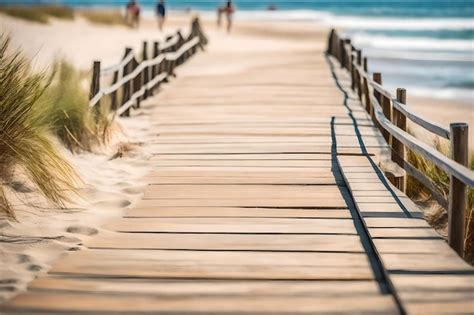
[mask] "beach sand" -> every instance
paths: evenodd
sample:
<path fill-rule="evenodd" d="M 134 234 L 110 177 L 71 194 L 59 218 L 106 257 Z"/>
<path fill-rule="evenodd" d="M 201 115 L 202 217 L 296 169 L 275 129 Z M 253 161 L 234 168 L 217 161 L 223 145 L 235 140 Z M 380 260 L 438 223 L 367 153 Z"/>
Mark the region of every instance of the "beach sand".
<path fill-rule="evenodd" d="M 69 250 L 80 250 L 83 241 L 98 233 L 108 233 L 100 228 L 101 222 L 110 217 L 120 217 L 125 209 L 140 199 L 145 177 L 150 167 L 147 139 L 153 134 L 151 118 L 147 113 L 153 105 L 152 99 L 143 103 L 142 110 L 133 112 L 131 118 L 120 119 L 119 123 L 122 130 L 109 146 L 98 153 L 84 153 L 73 155 L 63 150 L 81 175 L 85 183 L 81 190 L 81 198 L 67 210 L 53 209 L 42 201 L 36 192 L 16 193 L 19 223 L 0 220 L 2 239 L 0 243 L 0 302 L 25 289 L 28 282 L 39 274 L 47 272 L 54 260 Z M 0 29 L 11 36 L 13 46 L 20 47 L 39 69 L 49 68 L 57 57 L 63 57 L 82 70 L 89 71 L 93 60 L 101 60 L 104 66 L 115 64 L 121 57 L 127 45 L 139 52 L 143 40 L 159 40 L 181 28 L 186 35 L 191 15 L 183 14 L 169 19 L 165 32 L 161 34 L 157 31 L 156 22 L 151 19 L 143 21 L 139 31 L 120 26 L 113 27 L 94 25 L 80 18 L 72 22 L 56 20 L 47 25 L 32 23 L 0 15 Z M 181 71 L 201 73 L 205 71 L 222 74 L 233 75 L 243 71 L 249 64 L 232 62 L 232 53 L 237 50 L 259 55 L 258 63 L 263 64 L 272 58 L 272 54 L 286 54 L 288 67 L 292 65 L 292 52 L 319 53 L 325 49 L 327 29 L 313 24 L 297 23 L 276 23 L 238 22 L 232 34 L 216 29 L 214 20 L 204 21 L 202 25 L 210 40 L 210 46 L 206 47 L 223 55 L 225 62 L 215 63 L 206 59 L 206 53 L 201 53 L 188 64 L 177 70 L 178 76 Z M 409 105 L 428 117 L 447 125 L 451 121 L 473 119 L 472 107 L 459 103 L 409 97 Z M 124 157 L 109 161 L 120 143 L 135 143 L 134 150 Z M 164 87 L 164 93 L 173 86 L 172 82 Z M 213 65 L 204 68 L 203 63 Z"/>

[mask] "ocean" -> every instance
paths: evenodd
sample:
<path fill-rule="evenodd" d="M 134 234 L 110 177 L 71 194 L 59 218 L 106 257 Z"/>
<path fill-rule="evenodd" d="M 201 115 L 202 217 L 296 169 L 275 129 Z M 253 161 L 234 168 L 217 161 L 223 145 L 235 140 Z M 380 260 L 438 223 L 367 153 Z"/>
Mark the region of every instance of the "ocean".
<path fill-rule="evenodd" d="M 343 28 L 346 35 L 351 37 L 354 44 L 363 50 L 364 55 L 369 56 L 369 72 L 382 72 L 384 84 L 391 89 L 399 87 L 407 88 L 408 95 L 423 96 L 433 96 L 439 98 L 460 100 L 474 104 L 474 0 L 452 0 L 448 1 L 426 0 L 380 0 L 376 1 L 368 0 L 341 1 L 335 0 L 287 0 L 239 0 L 234 2 L 237 7 L 236 20 L 289 21 L 315 22 L 315 28 L 322 24 Z M 224 1 L 214 0 L 167 0 L 168 7 L 172 10 L 181 10 L 190 9 L 207 14 L 213 14 L 217 6 L 222 5 Z M 77 6 L 114 6 L 123 7 L 127 1 L 89 0 L 57 0 L 53 1 L 41 0 L 20 1 L 14 0 L 0 0 L 0 4 L 5 3 L 59 3 Z M 151 14 L 155 1 L 149 0 L 142 0 L 138 2 Z M 277 10 L 268 12 L 269 5 L 273 5 Z"/>

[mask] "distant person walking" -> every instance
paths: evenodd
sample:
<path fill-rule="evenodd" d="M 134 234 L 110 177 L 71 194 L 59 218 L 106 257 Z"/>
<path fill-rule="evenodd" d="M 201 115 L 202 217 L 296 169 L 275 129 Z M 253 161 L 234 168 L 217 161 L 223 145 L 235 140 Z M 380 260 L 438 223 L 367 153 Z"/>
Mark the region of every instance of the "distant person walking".
<path fill-rule="evenodd" d="M 217 23 L 219 27 L 220 27 L 222 19 L 222 15 L 225 15 L 227 23 L 227 31 L 230 32 L 232 27 L 233 17 L 234 11 L 235 13 L 235 8 L 231 0 L 228 0 L 224 6 L 223 7 L 219 7 L 217 12 L 218 14 Z"/>
<path fill-rule="evenodd" d="M 157 15 L 158 19 L 158 26 L 160 31 L 162 31 L 165 20 L 166 14 L 166 9 L 164 0 L 160 0 L 157 5 L 156 10 Z"/>
<path fill-rule="evenodd" d="M 138 4 L 135 0 L 132 0 L 127 3 L 126 10 L 126 22 L 134 28 L 138 28 L 139 27 L 140 19 L 140 8 Z"/>

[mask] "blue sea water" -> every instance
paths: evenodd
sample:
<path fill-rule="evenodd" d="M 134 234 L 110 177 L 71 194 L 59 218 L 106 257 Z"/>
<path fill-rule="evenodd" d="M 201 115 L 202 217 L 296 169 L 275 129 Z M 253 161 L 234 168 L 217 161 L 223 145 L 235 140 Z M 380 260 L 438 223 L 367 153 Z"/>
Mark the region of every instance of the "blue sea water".
<path fill-rule="evenodd" d="M 306 21 L 315 23 L 315 27 L 322 24 L 340 27 L 351 37 L 355 45 L 363 49 L 363 53 L 369 57 L 369 70 L 383 73 L 384 83 L 391 88 L 406 87 L 410 95 L 432 95 L 443 98 L 464 100 L 474 105 L 474 0 L 381 0 L 375 1 L 369 0 L 238 0 L 234 2 L 237 7 L 236 20 Z M 76 6 L 114 6 L 123 7 L 127 0 L 0 0 L 0 4 L 8 3 L 13 4 L 61 3 Z M 224 0 L 167 0 L 168 8 L 178 10 L 190 9 L 207 14 L 213 14 L 216 7 L 223 4 Z M 152 9 L 157 0 L 138 0 L 145 10 Z M 266 10 L 270 4 L 278 9 L 274 11 Z"/>

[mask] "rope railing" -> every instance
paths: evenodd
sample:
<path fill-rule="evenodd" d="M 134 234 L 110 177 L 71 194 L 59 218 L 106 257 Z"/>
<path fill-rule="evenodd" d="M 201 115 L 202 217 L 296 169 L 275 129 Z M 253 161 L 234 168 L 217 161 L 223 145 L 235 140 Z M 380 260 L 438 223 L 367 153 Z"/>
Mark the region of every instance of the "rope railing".
<path fill-rule="evenodd" d="M 174 35 L 169 37 L 165 43 L 160 46 L 158 41 L 153 42 L 153 51 L 151 60 L 148 57 L 148 43 L 143 41 L 143 46 L 141 62 L 138 62 L 136 57 L 131 48 L 126 48 L 123 59 L 118 64 L 102 69 L 99 61 L 94 62 L 89 104 L 91 108 L 97 108 L 101 106 L 101 100 L 106 96 L 110 96 L 111 100 L 111 110 L 115 112 L 114 114 L 129 116 L 131 106 L 140 107 L 140 101 L 153 94 L 154 89 L 161 83 L 166 81 L 171 76 L 175 76 L 174 69 L 185 62 L 197 52 L 198 47 L 202 48 L 207 44 L 207 40 L 203 33 L 197 18 L 192 21 L 191 31 L 185 40 L 180 31 Z M 113 79 L 110 85 L 101 88 L 100 83 L 103 77 L 113 74 Z M 119 103 L 117 96 L 121 92 L 122 98 Z"/>
<path fill-rule="evenodd" d="M 341 67 L 349 72 L 352 90 L 358 94 L 360 100 L 375 124 L 379 128 L 391 150 L 391 160 L 412 176 L 429 190 L 442 207 L 447 208 L 449 220 L 448 225 L 448 241 L 451 247 L 457 251 L 459 255 L 463 256 L 464 244 L 467 200 L 467 187 L 474 187 L 474 172 L 468 168 L 468 125 L 464 123 L 452 123 L 449 129 L 437 123 L 424 118 L 411 109 L 406 103 L 406 90 L 399 88 L 395 96 L 382 86 L 382 73 L 374 73 L 370 77 L 367 65 L 368 61 L 366 57 L 362 58 L 362 51 L 353 46 L 350 39 L 342 38 L 333 29 L 329 35 L 327 53 L 338 61 Z M 407 161 L 406 154 L 407 148 L 417 153 L 433 163 L 448 174 L 450 178 L 449 199 L 445 197 L 444 193 L 430 178 Z M 451 141 L 451 157 L 446 156 L 429 145 L 424 143 L 407 132 L 407 119 L 426 130 Z M 393 184 L 404 192 L 406 188 L 406 175 L 396 178 L 390 178 Z"/>
<path fill-rule="evenodd" d="M 129 55 L 125 58 L 121 60 L 118 64 L 114 65 L 101 69 L 100 76 L 105 76 L 113 74 L 115 71 L 119 71 L 123 69 L 126 64 L 134 57 L 131 53 L 130 55 Z M 179 38 L 177 34 L 172 36 L 169 40 L 165 42 L 161 49 L 164 50 L 175 45 Z"/>
<path fill-rule="evenodd" d="M 124 66 L 134 58 L 133 54 L 129 54 L 126 58 L 122 59 L 122 61 L 118 64 L 102 69 L 101 70 L 100 75 L 102 76 L 106 76 L 112 74 L 116 71 L 120 71 L 123 70 Z"/>

